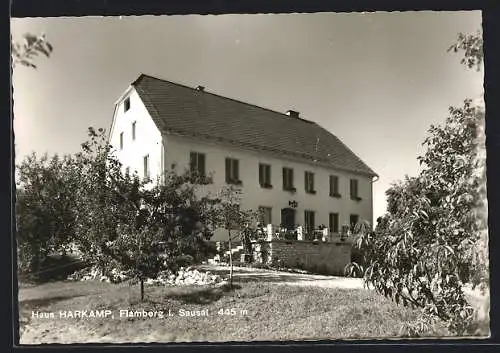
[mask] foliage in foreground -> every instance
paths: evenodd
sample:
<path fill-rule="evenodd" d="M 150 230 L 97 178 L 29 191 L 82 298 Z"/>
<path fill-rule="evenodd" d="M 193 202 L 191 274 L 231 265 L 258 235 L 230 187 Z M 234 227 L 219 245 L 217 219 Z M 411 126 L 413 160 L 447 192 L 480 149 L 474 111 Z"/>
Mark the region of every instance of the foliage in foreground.
<path fill-rule="evenodd" d="M 11 43 L 12 59 L 12 66 L 14 67 L 18 64 L 35 69 L 38 67 L 34 62 L 34 59 L 41 54 L 48 58 L 52 54 L 53 48 L 51 44 L 45 39 L 45 35 L 43 34 L 37 36 L 29 33 L 26 33 L 23 37 L 23 43 L 13 42 Z"/>
<path fill-rule="evenodd" d="M 54 253 L 64 254 L 68 249 L 73 234 L 76 217 L 76 200 L 74 196 L 78 186 L 76 177 L 79 172 L 72 167 L 72 160 L 70 156 L 60 157 L 56 155 L 50 158 L 46 155 L 39 157 L 34 153 L 23 160 L 18 167 L 18 187 L 16 191 L 16 216 L 18 251 L 18 262 L 21 272 L 34 271 L 38 270 L 49 254 Z"/>
<path fill-rule="evenodd" d="M 46 156 L 39 160 L 35 155 L 24 160 L 18 168 L 19 178 L 16 213 L 18 229 L 17 238 L 22 270 L 37 270 L 41 258 L 51 253 L 59 253 L 71 245 L 76 247 L 85 261 L 96 264 L 105 273 L 113 268 L 133 273 L 142 283 L 148 278 L 155 278 L 159 272 L 166 269 L 175 271 L 178 267 L 202 260 L 208 251 L 208 241 L 213 233 L 215 199 L 209 195 L 200 197 L 197 192 L 198 188 L 211 182 L 210 178 L 196 175 L 188 172 L 178 175 L 173 169 L 164 174 L 164 183 L 141 179 L 136 175 L 124 174 L 122 166 L 113 153 L 112 146 L 108 145 L 104 129 L 88 128 L 89 140 L 82 144 L 82 152 L 62 159 L 56 155 L 50 159 Z"/>
<path fill-rule="evenodd" d="M 360 227 L 356 246 L 363 254 L 366 267 L 353 263 L 346 270 L 352 274 L 361 272 L 367 285 L 373 286 L 377 291 L 403 305 L 422 308 L 421 324 L 431 324 L 437 319 L 444 321 L 452 332 L 460 335 L 470 333 L 478 325 L 474 321 L 474 310 L 466 299 L 463 289 L 465 284 L 488 286 L 488 267 L 485 166 L 484 108 L 467 99 L 460 108 L 451 107 L 444 126 L 432 126 L 424 143 L 427 149 L 424 155 L 418 158 L 423 168 L 417 177 L 408 177 L 403 181 L 392 186 L 387 192 L 388 206 L 386 215 L 382 217 L 373 232 L 366 223 Z M 464 62 L 469 66 L 480 65 L 483 56 L 478 54 L 479 42 L 461 34 L 456 50 L 467 48 Z M 418 327 L 413 327 L 413 334 L 419 332 Z"/>

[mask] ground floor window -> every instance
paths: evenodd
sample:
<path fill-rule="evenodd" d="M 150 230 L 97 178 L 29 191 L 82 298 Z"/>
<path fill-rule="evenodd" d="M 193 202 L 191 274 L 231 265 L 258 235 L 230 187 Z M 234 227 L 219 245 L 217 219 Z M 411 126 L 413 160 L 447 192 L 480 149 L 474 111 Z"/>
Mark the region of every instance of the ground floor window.
<path fill-rule="evenodd" d="M 337 213 L 330 213 L 329 216 L 329 226 L 330 232 L 337 233 L 339 232 L 339 214 Z"/>
<path fill-rule="evenodd" d="M 314 211 L 306 210 L 304 213 L 304 224 L 306 232 L 311 234 L 314 232 L 315 226 L 315 213 Z"/>
<path fill-rule="evenodd" d="M 354 229 L 359 220 L 359 216 L 354 214 L 351 214 L 350 216 L 350 220 L 349 224 L 351 231 L 354 231 Z"/>
<path fill-rule="evenodd" d="M 259 208 L 260 221 L 261 225 L 266 226 L 269 224 L 272 224 L 272 209 L 271 207 L 261 206 Z"/>

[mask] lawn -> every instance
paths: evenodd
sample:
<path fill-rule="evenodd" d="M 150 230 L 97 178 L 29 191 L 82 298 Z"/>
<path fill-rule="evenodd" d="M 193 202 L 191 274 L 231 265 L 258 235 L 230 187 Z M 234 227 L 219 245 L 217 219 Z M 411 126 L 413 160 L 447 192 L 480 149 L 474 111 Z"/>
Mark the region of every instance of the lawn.
<path fill-rule="evenodd" d="M 96 282 L 53 282 L 37 286 L 21 288 L 19 297 L 20 307 L 21 344 L 56 343 L 74 343 L 107 342 L 111 343 L 132 342 L 241 341 L 350 339 L 348 338 L 388 338 L 400 336 L 400 329 L 403 324 L 416 318 L 417 312 L 410 309 L 401 307 L 371 291 L 359 289 L 338 289 L 303 287 L 250 282 L 238 284 L 232 291 L 225 287 L 146 287 L 146 302 L 139 302 L 139 286 L 120 285 Z M 59 318 L 59 311 L 104 310 L 113 312 L 113 318 Z M 120 310 L 133 311 L 163 311 L 164 318 L 119 317 Z M 53 318 L 31 318 L 32 311 L 55 313 Z M 208 316 L 181 316 L 178 310 L 191 311 L 193 315 L 205 315 L 208 311 Z M 444 332 L 429 332 L 430 335 L 442 335 Z"/>

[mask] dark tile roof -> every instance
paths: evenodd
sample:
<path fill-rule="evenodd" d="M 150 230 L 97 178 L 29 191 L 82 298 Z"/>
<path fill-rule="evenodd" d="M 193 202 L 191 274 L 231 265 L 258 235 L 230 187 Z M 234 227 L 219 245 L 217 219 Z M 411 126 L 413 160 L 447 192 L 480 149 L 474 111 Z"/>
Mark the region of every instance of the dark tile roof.
<path fill-rule="evenodd" d="M 227 144 L 287 155 L 310 162 L 315 160 L 320 165 L 351 171 L 372 176 L 377 176 L 369 167 L 335 136 L 314 122 L 291 116 L 211 93 L 142 74 L 132 83 L 161 133 L 171 133 L 216 141 L 222 144 Z"/>

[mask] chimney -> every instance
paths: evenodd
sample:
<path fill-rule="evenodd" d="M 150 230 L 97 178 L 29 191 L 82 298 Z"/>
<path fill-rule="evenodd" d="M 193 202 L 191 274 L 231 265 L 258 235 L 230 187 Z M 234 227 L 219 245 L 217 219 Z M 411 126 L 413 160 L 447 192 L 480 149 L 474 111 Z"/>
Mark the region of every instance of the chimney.
<path fill-rule="evenodd" d="M 196 87 L 196 90 L 201 91 L 199 92 L 204 92 L 205 88 L 205 87 L 200 85 Z"/>
<path fill-rule="evenodd" d="M 296 111 L 292 110 L 288 110 L 286 113 L 286 115 L 297 118 L 299 118 L 299 115 L 300 113 Z"/>

